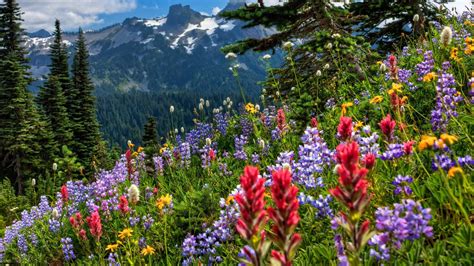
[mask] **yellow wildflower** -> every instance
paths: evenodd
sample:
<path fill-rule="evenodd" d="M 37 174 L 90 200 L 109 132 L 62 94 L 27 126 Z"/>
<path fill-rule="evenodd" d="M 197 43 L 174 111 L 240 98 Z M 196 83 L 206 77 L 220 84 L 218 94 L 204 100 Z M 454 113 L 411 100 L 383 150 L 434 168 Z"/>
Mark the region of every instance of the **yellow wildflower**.
<path fill-rule="evenodd" d="M 137 157 L 138 156 L 138 152 L 133 152 L 132 155 L 132 157 Z"/>
<path fill-rule="evenodd" d="M 133 144 L 129 139 L 128 143 L 127 143 L 129 148 L 131 149 L 136 145 L 134 144 Z"/>
<path fill-rule="evenodd" d="M 153 255 L 155 253 L 155 249 L 152 247 L 148 245 L 146 247 L 142 249 L 141 254 L 145 256 L 149 255 Z"/>
<path fill-rule="evenodd" d="M 114 252 L 118 249 L 119 245 L 119 243 L 115 243 L 117 244 L 111 244 L 107 245 L 106 250 L 107 251 Z"/>
<path fill-rule="evenodd" d="M 370 101 L 371 104 L 377 104 L 383 101 L 383 97 L 381 96 L 377 96 L 373 97 Z"/>
<path fill-rule="evenodd" d="M 439 137 L 443 140 L 443 142 L 449 145 L 451 145 L 457 141 L 459 139 L 455 136 L 444 133 Z"/>
<path fill-rule="evenodd" d="M 389 94 L 392 94 L 394 92 L 400 93 L 402 92 L 401 87 L 402 89 L 403 85 L 398 83 L 392 83 L 392 86 L 390 90 L 389 89 Z"/>
<path fill-rule="evenodd" d="M 257 111 L 254 105 L 255 104 L 249 103 L 245 106 L 245 109 L 248 113 L 255 114 Z"/>
<path fill-rule="evenodd" d="M 474 38 L 468 37 L 467 36 L 465 40 L 466 46 L 464 53 L 467 55 L 471 55 L 474 51 Z"/>
<path fill-rule="evenodd" d="M 420 142 L 419 141 L 418 149 L 421 151 L 428 148 L 432 147 L 437 139 L 437 138 L 433 136 L 429 136 L 423 135 Z"/>
<path fill-rule="evenodd" d="M 453 177 L 457 174 L 463 174 L 463 171 L 461 167 L 457 167 L 457 166 L 455 167 L 451 167 L 448 171 L 448 175 L 449 177 Z"/>
<path fill-rule="evenodd" d="M 119 238 L 123 240 L 124 239 L 128 237 L 131 237 L 133 232 L 133 230 L 129 228 L 126 228 L 120 232 L 118 236 L 119 236 Z"/>
<path fill-rule="evenodd" d="M 460 62 L 461 60 L 461 58 L 459 58 L 459 49 L 455 47 L 454 46 L 451 50 L 450 55 L 450 59 L 455 60 L 453 61 Z"/>
<path fill-rule="evenodd" d="M 437 74 L 436 76 L 435 72 L 429 72 L 431 73 L 427 73 L 423 78 L 423 82 L 430 82 L 434 80 L 435 78 L 436 80 Z"/>
<path fill-rule="evenodd" d="M 345 116 L 347 112 L 347 109 L 345 108 L 353 106 L 353 103 L 351 102 L 346 102 L 348 103 L 343 103 L 341 107 L 342 107 L 342 116 Z"/>
<path fill-rule="evenodd" d="M 140 146 L 139 148 L 138 146 L 137 152 L 139 153 L 143 152 L 144 148 Z"/>
<path fill-rule="evenodd" d="M 363 126 L 363 122 L 359 121 L 355 124 L 354 129 L 354 131 L 356 131 Z"/>
<path fill-rule="evenodd" d="M 166 196 L 162 196 L 157 200 L 156 205 L 157 206 L 159 210 L 161 210 L 166 206 L 170 205 L 172 201 L 172 196 L 169 194 L 164 195 Z"/>
<path fill-rule="evenodd" d="M 230 195 L 226 198 L 226 205 L 228 205 L 234 201 L 234 196 Z"/>

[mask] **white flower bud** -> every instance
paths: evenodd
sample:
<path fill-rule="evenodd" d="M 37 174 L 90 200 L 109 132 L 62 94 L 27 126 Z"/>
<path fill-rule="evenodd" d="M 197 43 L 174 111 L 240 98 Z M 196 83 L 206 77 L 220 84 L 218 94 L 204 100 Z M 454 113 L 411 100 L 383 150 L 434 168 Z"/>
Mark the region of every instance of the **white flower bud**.
<path fill-rule="evenodd" d="M 33 178 L 31 181 L 31 184 L 33 188 L 36 184 L 36 179 Z"/>
<path fill-rule="evenodd" d="M 229 60 L 234 60 L 238 57 L 237 56 L 235 53 L 231 52 L 230 52 L 226 54 L 225 58 Z"/>
<path fill-rule="evenodd" d="M 442 31 L 440 36 L 441 42 L 444 46 L 448 46 L 451 42 L 452 36 L 452 30 L 449 26 L 445 26 Z"/>
<path fill-rule="evenodd" d="M 131 203 L 136 204 L 139 200 L 140 195 L 139 188 L 134 184 L 133 184 L 129 187 L 128 192 L 128 198 Z"/>
<path fill-rule="evenodd" d="M 383 62 L 380 66 L 380 68 L 379 68 L 382 73 L 385 73 L 388 69 L 388 68 Z"/>
<path fill-rule="evenodd" d="M 416 13 L 413 17 L 413 21 L 416 22 L 420 21 L 419 20 L 419 15 L 417 14 Z"/>
<path fill-rule="evenodd" d="M 257 104 L 256 103 L 255 108 L 257 111 L 260 111 L 260 106 L 261 105 Z"/>
<path fill-rule="evenodd" d="M 328 43 L 326 46 L 326 48 L 330 50 L 330 48 L 331 50 L 333 46 L 332 43 Z"/>
<path fill-rule="evenodd" d="M 278 97 L 280 96 L 280 92 L 278 90 L 276 93 L 277 98 Z"/>
<path fill-rule="evenodd" d="M 262 94 L 266 94 L 267 90 L 266 92 L 266 89 L 263 89 L 262 92 Z"/>
<path fill-rule="evenodd" d="M 202 110 L 204 109 L 204 105 L 201 101 L 199 104 L 199 110 L 203 111 Z"/>
<path fill-rule="evenodd" d="M 184 133 L 185 132 L 185 128 L 183 127 L 181 127 L 181 133 Z"/>
<path fill-rule="evenodd" d="M 175 129 L 175 134 L 178 134 L 179 132 L 179 131 L 176 127 Z"/>
<path fill-rule="evenodd" d="M 212 140 L 210 138 L 206 138 L 205 142 L 206 140 L 206 145 L 209 146 L 212 144 Z"/>
<path fill-rule="evenodd" d="M 316 76 L 320 77 L 321 75 L 322 77 L 322 73 L 321 70 L 317 70 L 316 72 Z"/>
<path fill-rule="evenodd" d="M 173 113 L 175 109 L 173 105 L 171 105 L 170 108 L 170 113 Z"/>
<path fill-rule="evenodd" d="M 338 174 L 338 171 L 341 166 L 342 165 L 338 164 L 334 167 L 333 172 L 334 174 Z"/>
<path fill-rule="evenodd" d="M 57 209 L 58 208 L 54 208 L 52 211 L 52 216 L 54 219 L 58 219 L 59 217 L 59 213 Z"/>
<path fill-rule="evenodd" d="M 283 45 L 284 48 L 289 50 L 289 49 L 293 48 L 294 44 L 293 43 L 288 41 L 289 42 L 285 42 Z"/>
<path fill-rule="evenodd" d="M 325 64 L 323 67 L 324 70 L 326 70 L 330 68 L 330 65 L 329 64 Z"/>
<path fill-rule="evenodd" d="M 53 163 L 52 168 L 53 171 L 57 171 L 58 166 L 57 163 Z"/>
<path fill-rule="evenodd" d="M 210 106 L 210 102 L 211 101 L 207 100 L 205 102 L 206 107 L 209 108 Z"/>
<path fill-rule="evenodd" d="M 259 147 L 263 150 L 265 147 L 265 141 L 262 139 L 260 139 L 259 142 Z"/>
<path fill-rule="evenodd" d="M 332 33 L 332 38 L 339 38 L 342 36 L 338 33 L 334 33 L 333 35 Z"/>
<path fill-rule="evenodd" d="M 269 54 L 265 54 L 263 57 L 264 60 L 268 60 L 271 59 L 271 55 Z"/>

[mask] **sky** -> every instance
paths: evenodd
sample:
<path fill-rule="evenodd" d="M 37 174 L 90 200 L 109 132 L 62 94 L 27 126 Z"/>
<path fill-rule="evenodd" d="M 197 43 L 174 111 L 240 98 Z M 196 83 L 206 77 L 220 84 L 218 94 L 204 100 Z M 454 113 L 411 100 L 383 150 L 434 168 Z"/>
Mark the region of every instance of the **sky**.
<path fill-rule="evenodd" d="M 129 17 L 150 18 L 165 16 L 168 12 L 169 6 L 175 4 L 190 5 L 194 10 L 210 14 L 215 13 L 224 7 L 230 0 L 17 0 L 22 8 L 24 22 L 23 26 L 29 32 L 33 32 L 43 28 L 52 32 L 54 25 L 54 20 L 58 18 L 61 22 L 63 30 L 70 31 L 75 31 L 80 27 L 86 30 L 103 28 L 112 24 L 119 23 Z M 449 5 L 461 8 L 467 4 L 470 4 L 470 0 L 457 0 Z M 282 0 L 264 0 L 268 4 L 276 4 Z M 254 0 L 248 0 L 247 2 L 256 1 Z"/>

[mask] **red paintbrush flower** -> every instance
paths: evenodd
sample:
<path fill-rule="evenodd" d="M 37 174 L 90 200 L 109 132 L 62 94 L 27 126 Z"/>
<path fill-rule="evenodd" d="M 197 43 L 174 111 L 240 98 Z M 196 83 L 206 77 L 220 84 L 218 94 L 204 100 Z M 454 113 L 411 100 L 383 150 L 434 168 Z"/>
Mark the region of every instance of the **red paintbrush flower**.
<path fill-rule="evenodd" d="M 127 165 L 128 177 L 130 180 L 133 171 L 132 164 L 132 152 L 130 148 L 126 150 L 125 156 Z"/>
<path fill-rule="evenodd" d="M 393 54 L 389 56 L 389 61 L 391 77 L 392 79 L 397 80 L 398 78 L 398 73 L 397 60 L 396 58 Z"/>
<path fill-rule="evenodd" d="M 368 182 L 365 178 L 369 169 L 359 166 L 359 148 L 357 142 L 349 142 L 351 143 L 341 144 L 336 148 L 336 158 L 339 164 L 337 171 L 339 178 L 339 186 L 329 190 L 330 194 L 346 207 L 350 210 L 346 213 L 342 213 L 334 220 L 345 229 L 347 234 L 354 242 L 345 246 L 352 246 L 356 250 L 349 250 L 353 260 L 358 260 L 358 253 L 363 247 L 372 234 L 369 229 L 369 222 L 367 221 L 360 226 L 358 226 L 359 221 L 367 206 L 370 201 L 370 197 L 367 193 L 368 186 Z M 368 168 L 372 168 L 375 163 L 375 155 L 370 153 L 365 156 L 363 164 Z"/>
<path fill-rule="evenodd" d="M 265 188 L 264 186 L 265 180 L 259 176 L 258 168 L 250 166 L 244 168 L 244 175 L 240 177 L 240 182 L 242 189 L 242 193 L 235 195 L 235 200 L 239 206 L 240 213 L 240 217 L 236 225 L 236 229 L 243 239 L 248 240 L 249 245 L 254 252 L 244 248 L 243 250 L 248 256 L 254 265 L 261 265 L 266 252 L 264 248 L 265 242 L 265 234 L 264 227 L 268 218 L 265 209 L 265 205 L 264 196 Z"/>
<path fill-rule="evenodd" d="M 119 204 L 119 210 L 123 213 L 121 214 L 125 214 L 128 213 L 130 209 L 129 210 L 128 202 L 127 198 L 125 196 L 121 196 L 119 199 L 120 203 Z"/>
<path fill-rule="evenodd" d="M 212 148 L 210 149 L 209 150 L 209 158 L 212 160 L 210 161 L 214 161 L 216 158 L 215 152 Z"/>
<path fill-rule="evenodd" d="M 83 229 L 82 228 L 79 232 L 79 236 L 82 240 L 86 240 L 87 238 L 86 231 Z"/>
<path fill-rule="evenodd" d="M 286 125 L 286 118 L 284 110 L 280 108 L 277 113 L 277 126 L 282 132 L 285 129 Z"/>
<path fill-rule="evenodd" d="M 311 123 L 311 127 L 315 128 L 318 127 L 318 122 L 316 118 L 314 116 L 311 120 L 310 125 Z"/>
<path fill-rule="evenodd" d="M 63 202 L 67 202 L 68 200 L 68 190 L 66 186 L 67 185 L 63 185 L 61 188 L 61 194 Z"/>
<path fill-rule="evenodd" d="M 414 141 L 409 141 L 402 144 L 404 145 L 403 150 L 405 154 L 406 155 L 410 155 L 413 151 L 413 147 Z"/>
<path fill-rule="evenodd" d="M 373 153 L 369 153 L 364 157 L 363 164 L 365 167 L 366 168 L 370 170 L 371 169 L 374 167 L 376 159 L 375 155 Z"/>
<path fill-rule="evenodd" d="M 393 120 L 392 119 L 390 114 L 386 114 L 388 115 L 383 119 L 381 121 L 379 124 L 380 127 L 382 132 L 389 142 L 392 139 L 395 127 L 396 127 L 396 122 Z"/>
<path fill-rule="evenodd" d="M 340 118 L 340 122 L 337 129 L 339 136 L 342 140 L 347 140 L 351 138 L 353 126 L 352 124 L 352 120 L 350 117 L 346 117 L 343 116 Z"/>
<path fill-rule="evenodd" d="M 274 223 L 272 227 L 272 239 L 279 249 L 279 251 L 273 250 L 271 254 L 273 260 L 277 260 L 282 265 L 291 265 L 292 258 L 298 245 L 301 243 L 301 236 L 294 231 L 300 219 L 298 212 L 299 204 L 297 198 L 298 188 L 291 183 L 292 180 L 291 173 L 286 169 L 285 169 L 272 173 L 273 181 L 271 189 L 272 194 L 272 198 L 275 204 L 276 208 L 268 207 L 268 213 L 270 218 Z"/>
<path fill-rule="evenodd" d="M 87 221 L 90 231 L 91 235 L 95 236 L 98 239 L 96 240 L 100 239 L 100 238 L 102 234 L 102 228 L 100 216 L 97 210 L 90 215 L 92 216 L 87 217 Z"/>

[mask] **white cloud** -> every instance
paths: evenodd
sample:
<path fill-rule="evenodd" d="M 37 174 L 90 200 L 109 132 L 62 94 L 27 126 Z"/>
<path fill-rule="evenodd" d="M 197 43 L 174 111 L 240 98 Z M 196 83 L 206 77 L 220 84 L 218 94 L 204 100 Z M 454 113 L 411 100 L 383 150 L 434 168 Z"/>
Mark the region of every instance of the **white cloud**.
<path fill-rule="evenodd" d="M 94 24 L 99 24 L 103 22 L 98 15 L 105 14 L 109 14 L 123 12 L 135 9 L 137 6 L 136 0 L 18 0 L 23 12 L 24 26 L 28 31 L 33 31 L 41 29 L 52 30 L 54 27 L 54 19 L 60 19 L 63 30 L 75 30 L 80 26 L 84 27 Z"/>
<path fill-rule="evenodd" d="M 217 15 L 221 10 L 222 9 L 218 7 L 214 7 L 212 10 L 212 15 Z"/>

